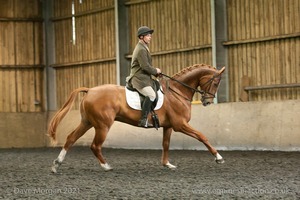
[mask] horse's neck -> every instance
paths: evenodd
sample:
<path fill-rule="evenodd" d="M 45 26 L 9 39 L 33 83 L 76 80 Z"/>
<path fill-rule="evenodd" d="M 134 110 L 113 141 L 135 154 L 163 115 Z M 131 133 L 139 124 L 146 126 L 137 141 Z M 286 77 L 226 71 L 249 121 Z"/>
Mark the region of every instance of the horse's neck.
<path fill-rule="evenodd" d="M 198 68 L 187 72 L 178 78 L 178 80 L 196 89 L 199 85 L 199 80 L 200 78 L 205 76 L 211 73 L 211 70 L 207 68 Z"/>
<path fill-rule="evenodd" d="M 195 88 L 196 90 L 198 84 L 199 76 L 198 78 L 197 73 L 190 73 L 193 71 L 188 71 L 184 74 L 172 77 L 176 80 L 173 80 L 165 79 L 165 81 L 161 82 L 163 86 L 163 88 L 168 90 L 170 89 L 174 91 L 178 94 L 180 94 L 185 98 L 191 100 L 194 94 L 194 91 L 189 88 L 190 87 Z M 188 85 L 188 87 L 184 86 L 184 85 Z"/>

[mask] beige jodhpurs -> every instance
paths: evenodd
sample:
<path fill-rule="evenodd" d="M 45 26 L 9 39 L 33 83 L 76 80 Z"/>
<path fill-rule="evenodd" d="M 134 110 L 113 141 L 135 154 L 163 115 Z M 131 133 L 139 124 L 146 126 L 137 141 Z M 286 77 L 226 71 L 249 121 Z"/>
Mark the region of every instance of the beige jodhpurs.
<path fill-rule="evenodd" d="M 151 86 L 147 86 L 143 88 L 140 90 L 138 90 L 141 94 L 147 97 L 147 95 L 152 102 L 155 100 L 156 96 L 156 94 Z"/>

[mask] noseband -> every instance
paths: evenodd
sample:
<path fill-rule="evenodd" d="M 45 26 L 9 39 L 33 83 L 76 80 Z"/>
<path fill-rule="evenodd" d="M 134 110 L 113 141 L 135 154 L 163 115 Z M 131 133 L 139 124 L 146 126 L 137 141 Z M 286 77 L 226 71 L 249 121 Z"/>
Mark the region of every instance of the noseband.
<path fill-rule="evenodd" d="M 199 90 L 197 88 L 193 88 L 190 86 L 176 79 L 165 74 L 161 73 L 161 75 L 170 79 L 179 83 L 187 88 L 191 89 L 194 92 L 199 92 L 197 93 L 201 94 L 201 99 L 202 103 L 205 99 L 214 98 L 215 98 L 215 95 L 210 93 L 210 92 L 202 90 L 203 89 Z M 216 73 L 208 80 L 208 81 L 204 83 L 205 84 L 201 87 L 203 87 L 207 85 L 212 82 L 215 78 L 219 77 L 222 74 Z M 206 96 L 207 93 L 210 96 Z M 188 100 L 191 101 L 193 100 Z M 185 96 L 184 98 L 186 98 Z"/>

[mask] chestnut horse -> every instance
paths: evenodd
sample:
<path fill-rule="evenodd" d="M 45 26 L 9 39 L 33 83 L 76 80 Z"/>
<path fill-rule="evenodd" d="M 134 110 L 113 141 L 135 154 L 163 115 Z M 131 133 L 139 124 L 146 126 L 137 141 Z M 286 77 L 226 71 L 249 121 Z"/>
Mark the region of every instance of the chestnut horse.
<path fill-rule="evenodd" d="M 138 122 L 141 116 L 141 111 L 130 108 L 126 102 L 125 91 L 124 86 L 110 85 L 103 85 L 93 88 L 87 88 L 83 87 L 74 90 L 67 101 L 60 110 L 57 111 L 50 123 L 48 131 L 49 136 L 55 141 L 56 137 L 56 130 L 58 125 L 70 110 L 79 92 L 86 93 L 80 105 L 81 121 L 77 128 L 69 134 L 65 143 L 60 153 L 53 163 L 52 170 L 55 174 L 63 161 L 68 150 L 75 142 L 91 128 L 94 127 L 95 131 L 94 139 L 91 145 L 91 150 L 99 161 L 102 168 L 107 171 L 112 169 L 103 156 L 101 151 L 102 145 L 105 140 L 109 130 L 113 124 L 115 120 L 135 126 L 138 126 Z M 181 132 L 202 142 L 215 157 L 216 163 L 223 163 L 224 161 L 222 157 L 203 134 L 191 127 L 188 123 L 191 117 L 191 102 L 195 92 L 199 92 L 202 97 L 202 104 L 205 106 L 212 103 L 218 88 L 221 78 L 221 74 L 225 71 L 225 66 L 220 70 L 210 66 L 202 64 L 198 64 L 183 69 L 172 77 L 164 78 L 160 77 L 160 81 L 164 94 L 164 101 L 162 107 L 156 111 L 160 122 L 160 126 L 163 127 L 163 137 L 162 165 L 172 169 L 177 167 L 169 163 L 168 154 L 171 134 L 173 130 L 177 132 Z M 196 89 L 200 86 L 201 89 Z M 152 120 L 149 115 L 149 120 Z"/>

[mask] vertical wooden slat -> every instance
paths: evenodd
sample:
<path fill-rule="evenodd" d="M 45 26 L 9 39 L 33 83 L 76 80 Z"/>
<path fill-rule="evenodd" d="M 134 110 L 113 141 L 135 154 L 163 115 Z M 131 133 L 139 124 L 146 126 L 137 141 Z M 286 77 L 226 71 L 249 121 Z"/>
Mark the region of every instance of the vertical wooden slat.
<path fill-rule="evenodd" d="M 300 65 L 299 56 L 297 56 L 295 56 L 300 54 L 298 54 L 297 54 L 297 43 L 299 47 L 300 40 L 296 38 L 292 40 L 292 52 L 291 56 L 292 60 L 292 66 L 299 66 L 294 68 L 292 68 L 292 72 L 293 76 L 292 82 L 296 83 L 299 82 L 300 82 L 300 77 L 299 79 L 300 73 Z M 294 94 L 293 99 L 297 99 L 300 91 L 300 89 L 299 88 L 294 90 L 296 91 L 292 94 Z M 298 57 L 298 63 L 297 61 L 297 57 Z M 298 52 L 299 53 L 299 50 Z"/>
<path fill-rule="evenodd" d="M 299 84 L 300 80 L 300 58 L 299 56 L 295 56 L 294 58 L 295 60 L 296 66 L 295 64 L 296 68 L 295 67 L 296 74 L 295 72 L 296 78 L 296 80 Z M 295 39 L 296 43 L 295 41 L 295 55 L 300 55 L 300 39 L 299 38 Z M 298 89 L 297 92 L 297 98 L 299 98 L 300 94 L 300 89 Z M 300 4 L 298 4 L 298 8 L 300 9 Z"/>
<path fill-rule="evenodd" d="M 4 97 L 5 93 L 4 86 L 5 88 L 4 80 L 5 82 L 4 76 L 5 78 L 4 73 L 4 71 L 0 70 L 0 89 L 2 92 L 1 91 L 2 95 L 0 97 L 0 111 L 3 111 L 4 107 L 4 102 L 5 98 Z"/>
<path fill-rule="evenodd" d="M 232 21 L 233 19 L 232 15 L 233 11 L 232 0 L 227 0 L 226 2 L 227 18 L 227 26 L 231 28 L 228 28 L 227 31 L 227 38 L 228 40 L 232 40 L 232 25 L 233 27 L 232 23 L 233 25 Z"/>

